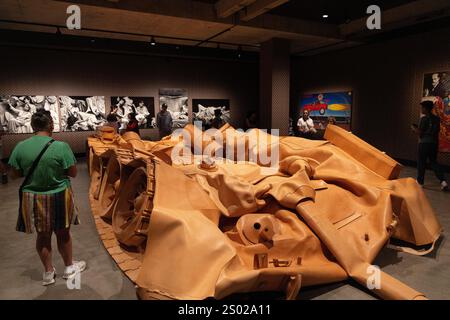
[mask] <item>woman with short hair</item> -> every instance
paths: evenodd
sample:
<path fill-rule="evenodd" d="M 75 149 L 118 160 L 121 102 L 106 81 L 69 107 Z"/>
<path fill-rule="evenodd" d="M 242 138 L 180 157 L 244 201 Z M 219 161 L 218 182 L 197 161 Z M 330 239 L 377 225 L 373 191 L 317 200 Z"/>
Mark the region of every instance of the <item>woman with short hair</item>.
<path fill-rule="evenodd" d="M 71 279 L 86 268 L 85 261 L 72 261 L 72 241 L 70 233 L 70 227 L 72 223 L 78 223 L 70 181 L 70 177 L 77 177 L 76 159 L 68 144 L 60 141 L 55 141 L 51 138 L 53 130 L 53 122 L 50 112 L 43 110 L 34 113 L 31 119 L 31 125 L 36 135 L 17 144 L 10 157 L 9 162 L 13 172 L 13 177 L 26 177 L 21 189 L 21 205 L 16 230 L 27 233 L 32 233 L 32 219 L 37 233 L 36 249 L 44 266 L 43 285 L 49 285 L 55 283 L 56 271 L 52 263 L 52 251 L 51 242 L 52 234 L 56 233 L 58 249 L 64 261 L 65 267 L 63 279 Z M 30 175 L 30 170 L 41 153 L 41 158 Z"/>

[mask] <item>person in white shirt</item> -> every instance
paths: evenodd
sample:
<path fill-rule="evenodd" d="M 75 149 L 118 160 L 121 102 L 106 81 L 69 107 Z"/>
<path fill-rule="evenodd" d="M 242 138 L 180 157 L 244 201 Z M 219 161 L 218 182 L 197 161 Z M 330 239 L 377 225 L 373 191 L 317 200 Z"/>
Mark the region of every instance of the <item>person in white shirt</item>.
<path fill-rule="evenodd" d="M 317 133 L 316 129 L 315 129 L 313 120 L 309 117 L 309 113 L 308 109 L 303 111 L 303 116 L 299 119 L 297 124 L 298 130 L 301 136 L 305 137 L 310 138 L 314 135 L 313 134 Z"/>

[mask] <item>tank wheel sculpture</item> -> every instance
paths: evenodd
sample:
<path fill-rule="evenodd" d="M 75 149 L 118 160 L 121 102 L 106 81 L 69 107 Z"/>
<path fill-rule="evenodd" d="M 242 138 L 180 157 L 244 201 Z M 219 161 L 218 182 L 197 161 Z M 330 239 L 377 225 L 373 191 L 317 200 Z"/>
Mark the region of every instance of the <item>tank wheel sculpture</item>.
<path fill-rule="evenodd" d="M 152 161 L 148 161 L 146 167 L 139 167 L 132 172 L 119 195 L 113 214 L 112 223 L 114 232 L 119 242 L 129 247 L 138 247 L 143 244 L 146 238 L 150 220 L 150 215 L 153 207 L 154 185 L 154 165 Z"/>
<path fill-rule="evenodd" d="M 112 156 L 109 160 L 106 168 L 104 176 L 101 182 L 99 197 L 99 202 L 101 213 L 103 218 L 111 219 L 113 210 L 115 205 L 120 188 L 121 180 L 122 166 L 117 156 Z"/>
<path fill-rule="evenodd" d="M 88 167 L 88 171 L 91 177 L 91 178 L 96 184 L 93 185 L 100 185 L 101 181 L 101 158 L 96 155 L 92 147 L 89 150 Z M 97 186 L 95 191 L 99 190 Z M 98 199 L 99 198 L 94 196 L 94 198 Z"/>

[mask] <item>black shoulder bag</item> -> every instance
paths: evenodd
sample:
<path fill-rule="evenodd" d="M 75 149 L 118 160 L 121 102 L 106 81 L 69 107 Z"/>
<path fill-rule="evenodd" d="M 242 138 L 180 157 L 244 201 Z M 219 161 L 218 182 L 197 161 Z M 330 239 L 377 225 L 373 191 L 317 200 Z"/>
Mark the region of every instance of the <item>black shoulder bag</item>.
<path fill-rule="evenodd" d="M 26 228 L 23 213 L 22 211 L 23 189 L 28 182 L 35 170 L 42 157 L 48 148 L 55 140 L 51 139 L 44 147 L 37 157 L 34 161 L 23 181 L 19 189 L 19 200 L 18 219 L 17 223 L 16 230 L 22 232 L 27 232 Z"/>

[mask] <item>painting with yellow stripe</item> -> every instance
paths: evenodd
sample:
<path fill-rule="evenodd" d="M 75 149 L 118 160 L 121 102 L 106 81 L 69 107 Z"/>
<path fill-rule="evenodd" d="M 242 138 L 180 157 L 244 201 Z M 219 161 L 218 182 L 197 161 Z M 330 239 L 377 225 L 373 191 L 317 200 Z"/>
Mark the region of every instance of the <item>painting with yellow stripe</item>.
<path fill-rule="evenodd" d="M 353 97 L 352 92 L 337 92 L 333 93 L 326 93 L 306 94 L 301 97 L 300 104 L 297 115 L 297 119 L 300 118 L 304 110 L 308 110 L 312 119 L 313 119 L 316 129 L 320 130 L 324 130 L 329 123 L 333 123 L 347 130 L 351 130 L 351 116 Z"/>

